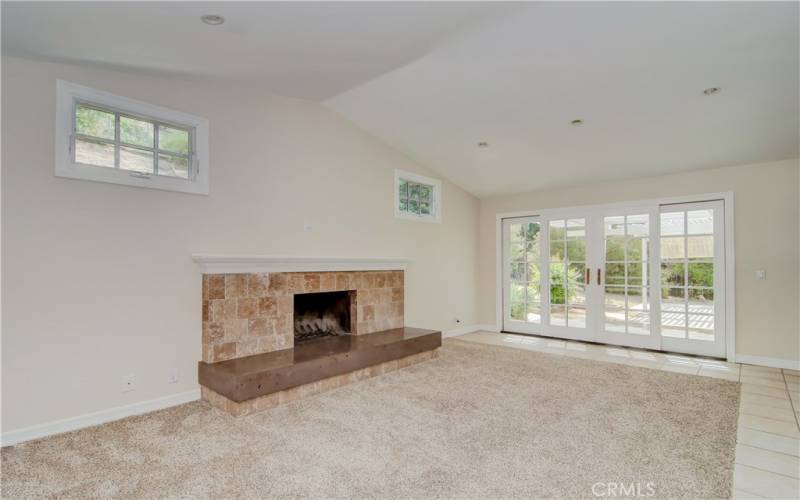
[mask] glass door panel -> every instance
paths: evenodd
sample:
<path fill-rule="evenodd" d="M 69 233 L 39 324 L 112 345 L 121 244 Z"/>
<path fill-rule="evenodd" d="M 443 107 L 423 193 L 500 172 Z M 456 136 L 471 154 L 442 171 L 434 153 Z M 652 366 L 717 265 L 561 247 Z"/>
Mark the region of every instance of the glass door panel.
<path fill-rule="evenodd" d="M 724 329 L 720 325 L 724 318 L 724 302 L 720 299 L 724 291 L 723 214 L 722 201 L 662 206 L 660 216 L 660 293 L 661 303 L 660 326 L 664 344 L 672 351 L 724 357 L 725 353 Z"/>
<path fill-rule="evenodd" d="M 652 261 L 651 232 L 652 222 L 655 218 L 655 208 L 643 207 L 607 212 L 599 220 L 602 226 L 598 236 L 602 250 L 601 262 L 597 280 L 602 296 L 600 316 L 598 320 L 599 340 L 610 343 L 642 347 L 655 348 L 659 337 L 653 333 Z"/>
<path fill-rule="evenodd" d="M 503 277 L 504 330 L 525 333 L 535 333 L 539 331 L 542 320 L 541 306 L 541 275 L 540 271 L 541 251 L 541 227 L 537 217 L 525 217 L 526 218 L 503 219 L 503 226 L 504 278 Z"/>
<path fill-rule="evenodd" d="M 586 328 L 586 293 L 584 280 L 586 275 L 586 220 L 582 218 L 553 220 L 549 221 L 549 300 L 550 304 L 549 313 L 549 325 L 577 328 Z"/>
<path fill-rule="evenodd" d="M 724 298 L 724 214 L 722 201 L 660 206 L 655 203 L 543 211 L 540 216 L 502 219 L 504 329 L 511 332 L 536 333 L 563 338 L 711 356 L 725 357 Z"/>

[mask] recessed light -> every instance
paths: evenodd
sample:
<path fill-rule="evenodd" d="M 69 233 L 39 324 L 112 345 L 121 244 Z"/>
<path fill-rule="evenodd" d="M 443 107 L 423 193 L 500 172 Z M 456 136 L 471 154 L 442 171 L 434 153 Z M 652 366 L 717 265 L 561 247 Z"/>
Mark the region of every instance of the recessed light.
<path fill-rule="evenodd" d="M 573 126 L 580 126 L 585 122 L 581 119 L 575 119 L 570 122 L 570 124 Z"/>
<path fill-rule="evenodd" d="M 711 87 L 706 89 L 702 92 L 707 96 L 709 96 L 717 94 L 721 91 L 721 88 L 717 87 Z"/>
<path fill-rule="evenodd" d="M 483 142 L 479 142 L 478 145 L 479 148 L 487 148 L 489 146 L 488 142 L 487 142 L 481 141 Z"/>
<path fill-rule="evenodd" d="M 224 17 L 217 15 L 203 15 L 200 20 L 206 24 L 214 26 L 223 24 L 225 21 Z"/>

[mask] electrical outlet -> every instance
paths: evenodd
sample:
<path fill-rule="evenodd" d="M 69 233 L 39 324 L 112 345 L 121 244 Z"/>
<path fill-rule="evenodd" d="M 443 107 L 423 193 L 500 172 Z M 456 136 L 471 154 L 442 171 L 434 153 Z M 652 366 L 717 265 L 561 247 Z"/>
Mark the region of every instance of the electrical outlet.
<path fill-rule="evenodd" d="M 454 318 L 455 322 L 455 323 L 460 324 L 461 322 L 462 321 L 458 318 Z"/>
<path fill-rule="evenodd" d="M 121 380 L 122 384 L 122 392 L 129 392 L 135 390 L 135 374 L 129 374 L 124 376 L 123 376 Z"/>
<path fill-rule="evenodd" d="M 171 368 L 169 372 L 169 374 L 168 379 L 169 383 L 177 383 L 179 379 L 179 375 L 178 370 L 177 368 Z"/>
<path fill-rule="evenodd" d="M 759 280 L 765 280 L 766 278 L 766 271 L 764 270 L 757 270 L 756 273 L 756 278 Z"/>

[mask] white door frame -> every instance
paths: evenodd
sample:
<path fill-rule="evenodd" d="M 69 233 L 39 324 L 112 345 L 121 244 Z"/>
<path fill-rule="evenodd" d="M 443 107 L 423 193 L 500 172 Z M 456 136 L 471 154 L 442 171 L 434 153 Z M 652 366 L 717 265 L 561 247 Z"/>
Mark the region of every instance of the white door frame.
<path fill-rule="evenodd" d="M 533 216 L 542 216 L 554 211 L 573 211 L 577 212 L 597 208 L 620 208 L 654 203 L 659 205 L 713 201 L 720 200 L 724 201 L 725 283 L 725 315 L 726 361 L 736 362 L 735 285 L 734 212 L 734 192 L 730 192 L 710 193 L 673 197 L 642 199 L 623 202 L 556 208 L 536 209 L 496 214 L 496 234 L 495 238 L 496 246 L 495 272 L 496 276 L 495 284 L 496 288 L 495 327 L 496 331 L 502 331 L 503 325 L 503 273 L 502 222 L 504 218 Z"/>

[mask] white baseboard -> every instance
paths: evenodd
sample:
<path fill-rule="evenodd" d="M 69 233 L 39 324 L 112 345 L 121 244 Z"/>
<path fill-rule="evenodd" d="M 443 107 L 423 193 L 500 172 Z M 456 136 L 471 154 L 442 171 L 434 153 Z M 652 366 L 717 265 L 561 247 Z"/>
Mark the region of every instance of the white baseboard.
<path fill-rule="evenodd" d="M 477 331 L 480 329 L 478 325 L 466 325 L 450 330 L 446 330 L 442 332 L 442 338 L 446 338 L 458 336 Z"/>
<path fill-rule="evenodd" d="M 502 330 L 502 329 L 495 324 L 480 324 L 482 325 L 478 325 L 478 329 L 482 331 L 486 331 L 498 333 Z"/>
<path fill-rule="evenodd" d="M 0 442 L 2 446 L 12 445 L 35 439 L 98 425 L 131 416 L 150 412 L 182 404 L 200 399 L 200 388 L 149 400 L 60 420 L 28 427 L 3 433 Z"/>
<path fill-rule="evenodd" d="M 780 358 L 776 358 L 756 356 L 740 354 L 735 354 L 735 362 L 740 363 L 777 368 L 782 368 L 796 370 L 800 370 L 800 361 Z"/>
<path fill-rule="evenodd" d="M 480 331 L 491 331 L 495 332 L 498 331 L 496 325 L 486 325 L 479 324 L 475 325 L 468 325 L 460 327 L 455 329 L 447 330 L 442 332 L 442 337 L 445 338 L 453 337 L 475 332 Z"/>

